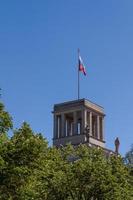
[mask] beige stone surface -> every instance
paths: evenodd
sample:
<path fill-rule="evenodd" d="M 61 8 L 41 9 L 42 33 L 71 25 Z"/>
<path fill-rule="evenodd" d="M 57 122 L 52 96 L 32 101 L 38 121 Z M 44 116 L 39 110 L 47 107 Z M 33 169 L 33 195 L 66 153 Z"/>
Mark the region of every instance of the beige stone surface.
<path fill-rule="evenodd" d="M 78 100 L 70 101 L 54 105 L 53 115 L 54 119 L 53 141 L 53 145 L 58 146 L 62 145 L 66 145 L 68 143 L 72 143 L 70 144 L 77 145 L 83 143 L 87 143 L 87 142 L 93 145 L 99 146 L 103 148 L 105 146 L 103 128 L 104 115 L 105 116 L 103 107 L 100 106 L 88 100 L 84 99 L 82 99 Z M 102 119 L 102 123 L 100 123 L 99 119 Z M 90 132 L 87 133 L 86 130 Z M 85 128 L 88 127 L 87 129 Z"/>

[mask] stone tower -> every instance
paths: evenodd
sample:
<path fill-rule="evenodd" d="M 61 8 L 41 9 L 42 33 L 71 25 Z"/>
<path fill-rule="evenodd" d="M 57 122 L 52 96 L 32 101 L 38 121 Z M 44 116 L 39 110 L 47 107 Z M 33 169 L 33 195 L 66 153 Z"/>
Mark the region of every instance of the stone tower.
<path fill-rule="evenodd" d="M 104 130 L 104 116 L 105 116 L 103 107 L 100 106 L 88 100 L 84 99 L 79 99 L 81 100 L 70 101 L 54 105 L 53 115 L 54 119 L 53 141 L 53 145 L 58 147 L 59 146 L 68 144 L 66 143 L 70 143 L 73 145 L 77 145 L 81 144 L 88 143 L 89 146 L 99 146 L 103 148 L 105 147 L 104 133 L 103 128 Z"/>

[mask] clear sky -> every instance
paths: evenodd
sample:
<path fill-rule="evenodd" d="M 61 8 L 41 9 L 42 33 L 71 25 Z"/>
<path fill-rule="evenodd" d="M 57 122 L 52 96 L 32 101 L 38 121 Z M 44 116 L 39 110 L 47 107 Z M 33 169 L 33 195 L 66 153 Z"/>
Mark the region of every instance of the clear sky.
<path fill-rule="evenodd" d="M 76 99 L 77 97 L 77 48 L 80 48 L 81 55 L 86 66 L 87 76 L 81 75 L 81 98 L 86 98 L 103 106 L 106 114 L 105 125 L 106 147 L 114 149 L 114 139 L 118 136 L 121 144 L 120 150 L 123 155 L 130 149 L 130 146 L 133 142 L 133 42 L 133 0 L 127 0 L 54 0 L 25 0 L 21 1 L 15 0 L 0 1 L 0 86 L 2 89 L 2 100 L 13 117 L 14 123 L 14 128 L 19 128 L 23 121 L 27 121 L 35 131 L 43 133 L 51 145 L 52 141 L 53 123 L 51 112 L 53 108 L 53 104 Z"/>

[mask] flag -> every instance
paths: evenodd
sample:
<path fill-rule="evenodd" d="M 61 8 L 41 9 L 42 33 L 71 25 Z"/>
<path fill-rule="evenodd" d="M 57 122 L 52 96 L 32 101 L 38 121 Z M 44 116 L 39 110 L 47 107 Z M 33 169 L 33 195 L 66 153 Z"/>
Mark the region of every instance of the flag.
<path fill-rule="evenodd" d="M 79 71 L 81 71 L 85 76 L 86 74 L 86 70 L 81 57 L 79 54 Z"/>

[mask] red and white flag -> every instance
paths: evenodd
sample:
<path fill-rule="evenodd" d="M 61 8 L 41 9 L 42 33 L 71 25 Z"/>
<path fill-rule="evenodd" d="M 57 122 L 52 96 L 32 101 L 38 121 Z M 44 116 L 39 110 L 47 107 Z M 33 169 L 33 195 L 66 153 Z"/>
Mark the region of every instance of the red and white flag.
<path fill-rule="evenodd" d="M 81 71 L 86 77 L 86 72 L 85 65 L 84 65 L 81 57 L 80 54 L 78 60 L 79 58 L 79 71 Z"/>

